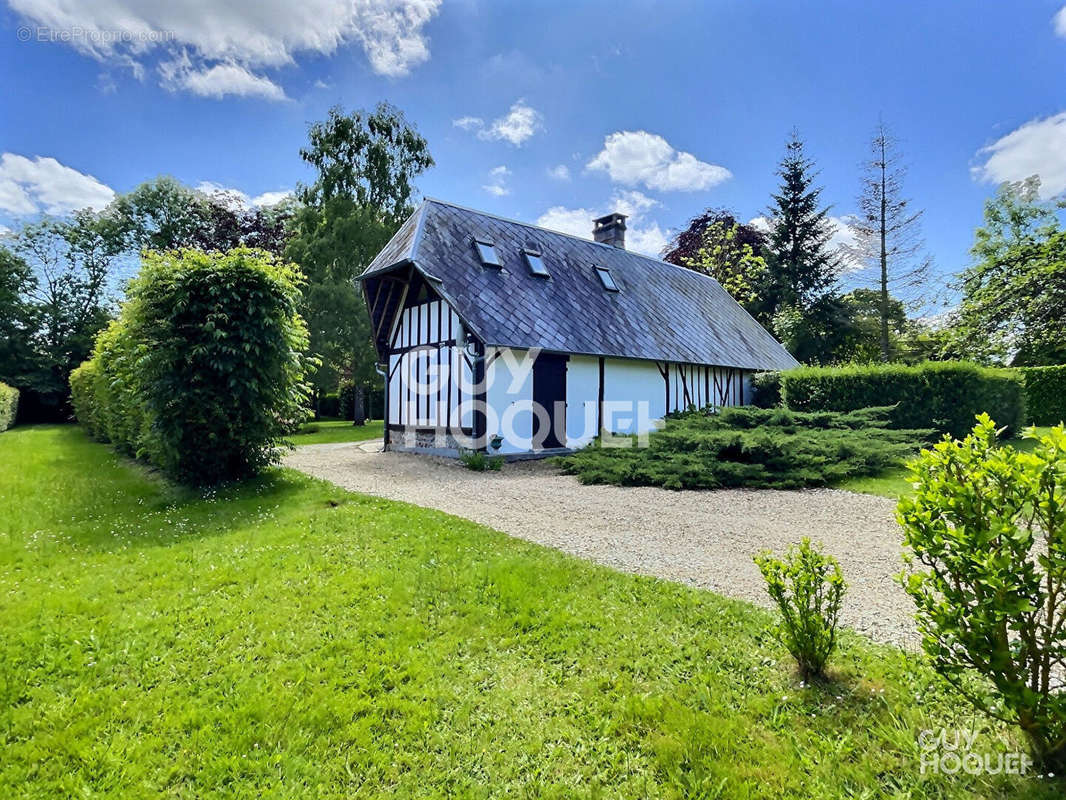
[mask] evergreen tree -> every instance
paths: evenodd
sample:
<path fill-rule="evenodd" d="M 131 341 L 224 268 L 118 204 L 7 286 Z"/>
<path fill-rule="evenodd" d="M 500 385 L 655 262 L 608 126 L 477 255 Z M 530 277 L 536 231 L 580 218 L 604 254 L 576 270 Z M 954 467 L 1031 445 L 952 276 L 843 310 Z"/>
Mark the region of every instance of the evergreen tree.
<path fill-rule="evenodd" d="M 833 234 L 828 206 L 821 206 L 821 188 L 814 185 L 817 174 L 813 161 L 806 156 L 803 142 L 793 130 L 777 172 L 781 179 L 779 190 L 772 196 L 773 202 L 767 212 L 769 231 L 767 246 L 767 278 L 762 300 L 769 316 L 774 319 L 774 331 L 794 352 L 801 351 L 808 359 L 825 363 L 834 359 L 828 344 L 833 338 L 825 333 L 840 323 L 835 289 L 841 265 L 840 256 L 828 245 Z M 796 341 L 796 331 L 811 331 L 811 341 Z M 826 342 L 825 346 L 819 348 L 818 341 Z"/>
<path fill-rule="evenodd" d="M 770 298 L 774 311 L 790 308 L 807 309 L 834 289 L 841 260 L 828 246 L 833 232 L 828 216 L 829 206 L 819 208 L 822 188 L 813 186 L 817 174 L 813 161 L 806 156 L 803 143 L 797 132 L 793 131 L 777 173 L 782 180 L 768 213 L 770 230 L 768 243 L 770 280 Z"/>

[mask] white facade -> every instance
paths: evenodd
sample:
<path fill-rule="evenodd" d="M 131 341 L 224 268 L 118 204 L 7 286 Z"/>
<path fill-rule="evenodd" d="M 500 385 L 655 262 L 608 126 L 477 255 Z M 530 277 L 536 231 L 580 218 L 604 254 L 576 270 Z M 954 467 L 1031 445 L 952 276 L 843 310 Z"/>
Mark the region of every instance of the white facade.
<path fill-rule="evenodd" d="M 484 347 L 468 335 L 458 314 L 441 299 L 424 293 L 402 307 L 393 324 L 388 365 L 387 416 L 390 448 L 452 454 L 465 447 L 480 447 L 506 456 L 583 447 L 600 435 L 649 433 L 666 414 L 684 409 L 741 405 L 750 397 L 749 374 L 740 369 L 577 354 L 551 354 L 506 347 Z M 545 436 L 549 427 L 556 436 Z"/>

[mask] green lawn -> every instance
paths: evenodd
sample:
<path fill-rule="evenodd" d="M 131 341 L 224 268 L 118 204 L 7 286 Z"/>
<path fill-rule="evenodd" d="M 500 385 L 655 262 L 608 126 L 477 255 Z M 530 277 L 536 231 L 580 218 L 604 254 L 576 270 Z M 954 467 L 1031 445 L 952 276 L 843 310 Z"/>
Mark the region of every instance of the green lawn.
<path fill-rule="evenodd" d="M 746 604 L 670 583 L 613 572 L 440 513 L 352 494 L 280 469 L 240 487 L 202 494 L 173 488 L 70 427 L 16 428 L 0 435 L 0 797 L 473 797 L 665 797 L 874 798 L 1062 797 L 1063 787 L 1035 778 L 921 775 L 917 735 L 926 728 L 970 728 L 974 720 L 954 697 L 941 694 L 916 659 L 847 634 L 830 687 L 799 687 L 781 648 L 764 633 L 770 616 Z M 978 735 L 981 753 L 1021 746 L 998 727 Z"/>
<path fill-rule="evenodd" d="M 304 424 L 299 433 L 291 437 L 292 442 L 297 445 L 329 443 L 355 442 L 383 437 L 383 424 L 381 420 L 369 421 L 362 426 L 354 426 L 351 421 L 331 419 L 325 419 Z"/>
<path fill-rule="evenodd" d="M 912 488 L 908 480 L 908 473 L 906 468 L 901 466 L 876 476 L 860 477 L 849 479 L 837 485 L 838 488 L 856 492 L 877 495 L 894 499 L 911 492 Z M 1029 451 L 1036 445 L 1032 439 L 1016 438 L 1008 441 L 1007 445 L 1025 451 Z M 1051 427 L 1036 427 L 1037 433 L 1043 435 L 1049 431 Z"/>

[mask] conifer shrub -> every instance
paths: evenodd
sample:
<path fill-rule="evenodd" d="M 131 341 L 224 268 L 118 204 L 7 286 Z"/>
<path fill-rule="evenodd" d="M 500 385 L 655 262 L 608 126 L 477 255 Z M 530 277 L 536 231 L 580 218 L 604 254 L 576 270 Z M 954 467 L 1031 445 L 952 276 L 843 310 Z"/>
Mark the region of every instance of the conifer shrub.
<path fill-rule="evenodd" d="M 826 486 L 852 476 L 872 475 L 906 460 L 932 432 L 924 429 L 893 429 L 889 427 L 890 408 L 868 408 L 846 413 L 836 412 L 803 413 L 781 409 L 725 408 L 715 415 L 694 410 L 665 420 L 663 428 L 649 435 L 647 447 L 640 447 L 636 436 L 614 443 L 597 442 L 560 461 L 563 469 L 585 483 L 658 486 L 671 489 L 710 489 L 736 487 L 787 489 Z"/>
<path fill-rule="evenodd" d="M 1066 422 L 1066 364 L 1057 366 L 1030 367 L 1018 369 L 1024 383 L 1027 418 L 1030 423 L 1036 425 L 1054 425 Z"/>
<path fill-rule="evenodd" d="M 146 254 L 139 277 L 132 281 L 118 319 L 98 336 L 92 358 L 72 373 L 71 384 L 76 417 L 92 435 L 132 455 L 144 458 L 183 483 L 208 484 L 243 478 L 278 460 L 282 441 L 305 418 L 308 389 L 304 381 L 308 333 L 298 311 L 300 275 L 295 266 L 281 262 L 264 251 L 241 248 L 223 254 L 188 251 Z"/>
<path fill-rule="evenodd" d="M 753 558 L 766 581 L 768 593 L 781 614 L 781 619 L 775 630 L 777 637 L 796 660 L 802 680 L 824 677 L 824 667 L 835 647 L 839 617 L 846 585 L 838 562 L 832 556 L 821 553 L 805 536 L 798 546 L 791 546 L 784 559 L 777 558 L 767 549 Z"/>
<path fill-rule="evenodd" d="M 851 411 L 866 407 L 892 405 L 891 425 L 900 428 L 929 428 L 955 436 L 964 436 L 971 428 L 975 417 L 982 412 L 992 415 L 1012 434 L 1021 430 L 1025 420 L 1025 400 L 1021 376 L 1012 370 L 987 368 L 965 362 L 929 362 L 912 366 L 900 364 L 874 365 L 852 365 L 841 367 L 803 367 L 781 373 L 781 390 L 784 406 L 795 411 Z"/>
<path fill-rule="evenodd" d="M 0 432 L 5 431 L 13 425 L 16 417 L 19 397 L 19 391 L 15 388 L 0 382 Z"/>

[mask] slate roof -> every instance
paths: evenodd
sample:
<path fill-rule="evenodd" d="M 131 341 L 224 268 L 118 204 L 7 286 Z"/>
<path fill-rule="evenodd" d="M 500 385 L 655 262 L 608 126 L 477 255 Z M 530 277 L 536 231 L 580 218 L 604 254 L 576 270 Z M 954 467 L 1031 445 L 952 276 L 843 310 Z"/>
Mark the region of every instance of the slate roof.
<path fill-rule="evenodd" d="M 545 349 L 551 351 L 756 369 L 787 369 L 799 363 L 712 278 L 654 258 L 436 200 L 426 198 L 359 278 L 366 284 L 400 266 L 415 266 L 450 303 L 474 334 L 487 345 Z M 473 246 L 474 237 L 491 241 L 504 268 L 483 267 Z M 523 256 L 524 248 L 541 252 L 551 278 L 532 276 Z M 607 266 L 621 291 L 606 292 L 595 270 Z"/>

